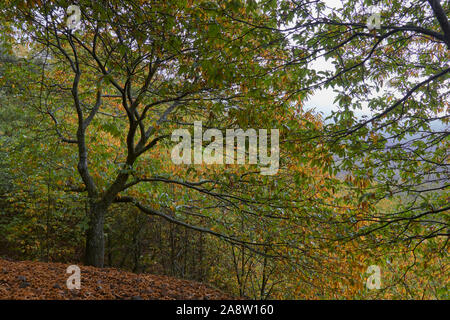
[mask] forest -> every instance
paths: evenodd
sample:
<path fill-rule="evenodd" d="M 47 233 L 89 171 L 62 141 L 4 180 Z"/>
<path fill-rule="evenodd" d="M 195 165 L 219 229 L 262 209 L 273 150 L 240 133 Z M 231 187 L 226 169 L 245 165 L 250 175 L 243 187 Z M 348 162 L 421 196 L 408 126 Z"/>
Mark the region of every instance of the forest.
<path fill-rule="evenodd" d="M 0 299 L 111 299 L 130 298 L 292 300 L 402 299 L 449 300 L 450 167 L 449 156 L 450 1 L 435 0 L 86 0 L 2 0 L 0 10 Z M 76 291 L 65 289 L 68 265 L 81 266 L 81 287 Z M 118 290 L 107 279 L 121 283 Z M 138 285 L 150 291 L 136 291 Z M 61 284 L 50 282 L 57 276 Z"/>

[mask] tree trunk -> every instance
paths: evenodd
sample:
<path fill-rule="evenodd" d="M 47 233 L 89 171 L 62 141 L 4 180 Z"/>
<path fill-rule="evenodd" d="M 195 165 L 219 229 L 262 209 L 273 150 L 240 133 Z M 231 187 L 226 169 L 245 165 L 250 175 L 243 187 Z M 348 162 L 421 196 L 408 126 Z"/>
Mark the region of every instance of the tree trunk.
<path fill-rule="evenodd" d="M 103 267 L 104 263 L 104 218 L 108 207 L 98 203 L 90 205 L 89 220 L 89 224 L 88 228 L 86 241 L 85 260 L 85 264 L 88 265 L 98 267 Z"/>

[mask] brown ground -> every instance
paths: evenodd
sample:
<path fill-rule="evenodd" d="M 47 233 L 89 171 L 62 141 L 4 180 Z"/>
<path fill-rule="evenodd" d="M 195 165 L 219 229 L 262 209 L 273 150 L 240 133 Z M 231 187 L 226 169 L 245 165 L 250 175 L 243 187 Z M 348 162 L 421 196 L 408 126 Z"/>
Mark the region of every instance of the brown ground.
<path fill-rule="evenodd" d="M 137 300 L 146 299 L 232 299 L 232 297 L 217 290 L 197 282 L 150 274 L 136 274 L 111 268 L 98 268 L 79 265 L 81 272 L 81 290 L 68 290 L 65 282 L 69 276 L 65 271 L 70 264 L 33 262 L 29 261 L 12 261 L 0 259 L 0 299 L 87 299 L 92 300 L 115 299 L 133 299 Z"/>

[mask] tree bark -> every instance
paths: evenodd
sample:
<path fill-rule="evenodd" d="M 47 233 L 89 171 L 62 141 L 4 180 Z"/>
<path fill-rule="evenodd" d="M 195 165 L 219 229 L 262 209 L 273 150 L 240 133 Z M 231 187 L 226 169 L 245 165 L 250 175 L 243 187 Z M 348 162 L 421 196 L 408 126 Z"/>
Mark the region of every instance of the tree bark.
<path fill-rule="evenodd" d="M 100 203 L 95 203 L 90 206 L 89 217 L 89 224 L 87 233 L 85 253 L 85 264 L 91 266 L 100 267 L 100 268 L 104 266 L 104 252 L 105 248 L 104 243 L 104 220 L 107 209 L 107 207 Z"/>

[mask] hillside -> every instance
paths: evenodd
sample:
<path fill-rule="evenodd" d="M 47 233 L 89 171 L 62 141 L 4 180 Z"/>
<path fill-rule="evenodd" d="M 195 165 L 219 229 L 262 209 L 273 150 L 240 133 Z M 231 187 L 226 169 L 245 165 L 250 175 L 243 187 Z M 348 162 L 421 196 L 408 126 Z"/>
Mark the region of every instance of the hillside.
<path fill-rule="evenodd" d="M 12 261 L 0 259 L 0 299 L 62 299 L 66 300 L 79 299 L 87 300 L 126 299 L 140 300 L 145 299 L 165 299 L 169 300 L 180 299 L 193 299 L 197 300 L 208 299 L 232 299 L 232 297 L 198 282 L 177 279 L 171 277 L 148 274 L 136 274 L 111 268 L 97 268 L 79 265 L 81 272 L 81 290 L 67 290 L 66 281 L 70 274 L 66 274 L 66 270 L 69 264 L 22 261 Z"/>

